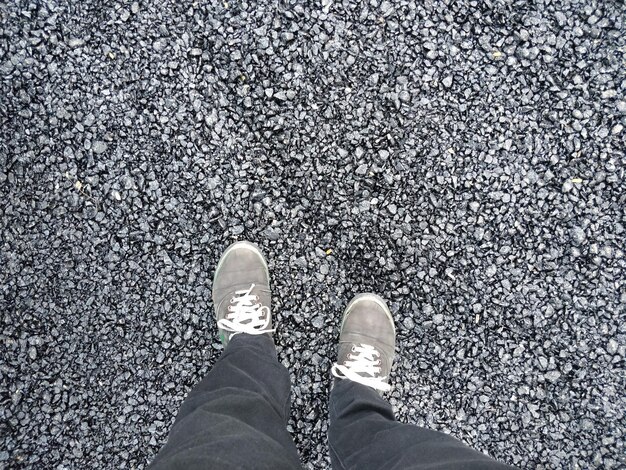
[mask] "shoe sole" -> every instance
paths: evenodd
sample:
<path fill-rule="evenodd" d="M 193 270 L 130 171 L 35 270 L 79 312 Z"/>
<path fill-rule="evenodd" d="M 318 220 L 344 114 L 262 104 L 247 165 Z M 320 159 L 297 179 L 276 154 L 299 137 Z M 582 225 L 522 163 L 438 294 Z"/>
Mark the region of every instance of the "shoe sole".
<path fill-rule="evenodd" d="M 239 249 L 246 249 L 252 251 L 258 255 L 262 261 L 267 276 L 269 279 L 269 271 L 267 263 L 264 256 L 258 247 L 254 244 L 250 242 L 244 241 L 239 241 L 230 245 L 224 252 L 221 256 L 217 266 L 215 272 L 213 280 L 213 284 L 215 284 L 215 280 L 222 266 L 224 261 L 229 253 L 234 250 Z"/>
<path fill-rule="evenodd" d="M 393 328 L 394 338 L 396 334 L 396 330 L 394 321 L 391 312 L 386 303 L 384 299 L 376 294 L 372 293 L 365 293 L 357 295 L 350 301 L 343 314 L 340 332 L 343 331 L 344 324 L 347 314 L 350 310 L 357 302 L 365 300 L 373 301 L 374 302 L 381 306 L 391 323 Z"/>

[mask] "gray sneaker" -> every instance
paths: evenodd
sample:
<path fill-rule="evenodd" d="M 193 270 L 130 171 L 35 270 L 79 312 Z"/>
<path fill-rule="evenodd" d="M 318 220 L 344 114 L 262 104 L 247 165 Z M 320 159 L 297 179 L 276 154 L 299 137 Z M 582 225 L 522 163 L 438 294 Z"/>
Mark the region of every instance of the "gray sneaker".
<path fill-rule="evenodd" d="M 258 247 L 252 243 L 241 241 L 230 245 L 222 255 L 216 269 L 214 278 L 212 295 L 220 338 L 225 347 L 235 334 L 242 333 L 254 335 L 267 334 L 271 336 L 272 331 L 271 302 L 271 293 L 269 283 L 269 273 L 266 261 Z"/>
<path fill-rule="evenodd" d="M 382 298 L 374 294 L 367 293 L 358 295 L 349 303 L 344 313 L 341 328 L 339 342 L 338 359 L 331 369 L 332 375 L 340 379 L 347 379 L 383 392 L 390 390 L 389 377 L 394 357 L 395 341 L 395 328 L 391 312 Z"/>

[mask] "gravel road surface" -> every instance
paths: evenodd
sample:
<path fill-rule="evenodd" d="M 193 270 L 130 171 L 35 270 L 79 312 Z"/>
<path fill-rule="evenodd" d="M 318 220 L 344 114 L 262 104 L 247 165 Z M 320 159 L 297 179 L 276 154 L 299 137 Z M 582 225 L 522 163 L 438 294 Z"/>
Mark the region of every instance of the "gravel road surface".
<path fill-rule="evenodd" d="M 0 5 L 0 468 L 144 468 L 164 442 L 179 404 L 221 354 L 210 297 L 213 270 L 222 250 L 236 239 L 258 242 L 269 259 L 273 282 L 279 358 L 292 372 L 293 403 L 290 427 L 306 468 L 328 470 L 327 397 L 341 311 L 353 294 L 370 289 L 387 298 L 396 318 L 398 341 L 390 398 L 401 420 L 446 431 L 499 459 L 524 468 L 553 469 L 625 468 L 626 351 L 625 156 L 626 97 L 624 5 L 617 1 L 522 0 L 276 1 L 1 1 Z"/>

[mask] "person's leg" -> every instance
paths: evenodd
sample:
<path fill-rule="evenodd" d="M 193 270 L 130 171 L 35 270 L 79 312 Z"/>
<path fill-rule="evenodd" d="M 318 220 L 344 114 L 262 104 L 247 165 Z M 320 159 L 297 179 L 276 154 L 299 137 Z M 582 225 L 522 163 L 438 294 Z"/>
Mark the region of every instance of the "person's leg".
<path fill-rule="evenodd" d="M 250 244 L 240 243 L 232 246 L 224 253 L 216 271 L 213 294 L 220 335 L 225 345 L 224 353 L 204 379 L 194 387 L 182 404 L 166 444 L 151 464 L 150 469 L 300 469 L 301 465 L 294 443 L 286 428 L 290 407 L 290 388 L 289 375 L 285 367 L 278 362 L 271 332 L 269 277 L 265 263 L 257 248 Z"/>
<path fill-rule="evenodd" d="M 167 442 L 153 462 L 151 468 L 156 469 L 256 468 L 271 469 L 287 469 L 300 468 L 299 458 L 291 437 L 285 427 L 290 408 L 289 373 L 277 360 L 273 340 L 267 336 L 256 336 L 241 334 L 233 337 L 221 357 L 203 380 L 195 386 L 183 403 L 172 428 Z"/>
<path fill-rule="evenodd" d="M 391 315 L 383 300 L 376 296 L 367 295 L 358 297 L 350 303 L 344 315 L 340 337 L 338 361 L 333 367 L 334 383 L 329 402 L 330 423 L 328 437 L 332 465 L 335 470 L 361 469 L 466 470 L 496 470 L 515 469 L 472 449 L 453 437 L 443 433 L 396 421 L 391 406 L 377 391 L 388 391 L 388 377 L 393 360 L 395 339 L 395 332 Z"/>
<path fill-rule="evenodd" d="M 331 459 L 334 469 L 405 469 L 424 470 L 428 469 L 501 470 L 515 468 L 498 462 L 479 452 L 474 450 L 447 434 L 412 425 L 399 423 L 395 419 L 391 405 L 373 389 L 349 380 L 337 380 L 331 394 L 329 405 L 330 426 L 328 435 Z"/>

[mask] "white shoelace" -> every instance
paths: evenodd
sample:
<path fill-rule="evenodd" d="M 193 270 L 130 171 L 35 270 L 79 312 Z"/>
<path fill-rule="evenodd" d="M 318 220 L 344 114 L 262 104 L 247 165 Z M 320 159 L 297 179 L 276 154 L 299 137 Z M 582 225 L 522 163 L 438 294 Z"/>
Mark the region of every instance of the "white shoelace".
<path fill-rule="evenodd" d="M 380 391 L 389 391 L 392 387 L 384 381 L 388 378 L 386 377 L 378 377 L 381 371 L 380 353 L 371 345 L 364 344 L 356 345 L 352 346 L 352 352 L 348 355 L 348 359 L 342 364 L 334 364 L 331 369 L 331 373 L 336 377 L 341 378 L 345 378 Z M 360 375 L 365 373 L 367 376 Z"/>
<path fill-rule="evenodd" d="M 263 305 L 258 303 L 259 297 L 251 292 L 256 285 L 252 284 L 249 289 L 240 290 L 235 292 L 234 297 L 230 299 L 230 304 L 225 318 L 218 321 L 218 327 L 226 331 L 231 332 L 229 339 L 234 335 L 238 333 L 244 333 L 254 335 L 258 335 L 275 331 L 274 329 L 267 329 L 271 319 L 269 307 Z"/>

